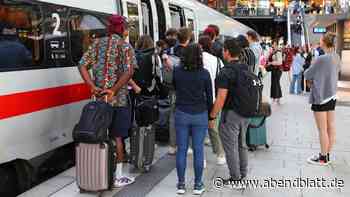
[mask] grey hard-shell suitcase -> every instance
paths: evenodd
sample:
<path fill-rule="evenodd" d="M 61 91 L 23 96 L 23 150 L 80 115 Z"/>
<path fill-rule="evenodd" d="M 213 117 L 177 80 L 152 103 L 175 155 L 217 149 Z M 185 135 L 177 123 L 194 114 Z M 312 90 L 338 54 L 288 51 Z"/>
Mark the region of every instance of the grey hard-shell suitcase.
<path fill-rule="evenodd" d="M 135 126 L 132 130 L 132 134 L 130 140 L 130 147 L 131 161 L 134 166 L 138 169 L 147 173 L 150 169 L 153 161 L 155 149 L 155 131 L 154 127 L 151 125 L 147 127 L 137 127 Z"/>
<path fill-rule="evenodd" d="M 116 159 L 115 150 L 115 146 L 112 140 L 108 142 L 91 144 L 82 143 L 78 143 L 75 148 L 76 158 L 76 181 L 81 193 L 88 192 L 101 192 L 112 189 L 113 180 L 113 176 L 115 169 L 115 157 Z"/>

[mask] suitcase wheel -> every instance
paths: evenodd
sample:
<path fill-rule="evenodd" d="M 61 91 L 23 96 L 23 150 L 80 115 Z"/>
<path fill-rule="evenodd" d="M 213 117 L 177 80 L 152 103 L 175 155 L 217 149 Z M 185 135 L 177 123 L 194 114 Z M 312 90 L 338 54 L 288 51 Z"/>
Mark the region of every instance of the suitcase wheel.
<path fill-rule="evenodd" d="M 250 145 L 248 150 L 252 152 L 256 151 L 257 150 L 257 146 L 251 145 Z"/>
<path fill-rule="evenodd" d="M 265 144 L 265 148 L 268 149 L 271 147 L 267 144 Z"/>

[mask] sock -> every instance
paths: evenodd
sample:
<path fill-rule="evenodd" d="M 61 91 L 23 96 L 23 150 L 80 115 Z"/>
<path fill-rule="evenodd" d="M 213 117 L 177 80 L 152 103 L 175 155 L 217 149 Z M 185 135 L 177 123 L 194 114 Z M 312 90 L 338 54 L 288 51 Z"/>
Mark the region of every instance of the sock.
<path fill-rule="evenodd" d="M 115 173 L 116 178 L 118 179 L 122 177 L 122 171 L 123 163 L 117 163 L 117 165 Z"/>
<path fill-rule="evenodd" d="M 327 158 L 327 154 L 325 155 L 320 154 L 320 160 L 322 160 L 326 162 L 328 161 Z"/>

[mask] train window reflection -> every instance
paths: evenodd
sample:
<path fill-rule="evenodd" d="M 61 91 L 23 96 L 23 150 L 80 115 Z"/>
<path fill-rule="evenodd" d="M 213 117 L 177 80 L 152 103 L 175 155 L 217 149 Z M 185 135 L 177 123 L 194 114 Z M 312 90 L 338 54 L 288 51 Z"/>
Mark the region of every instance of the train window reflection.
<path fill-rule="evenodd" d="M 5 2 L 1 1 L 0 4 L 0 70 L 3 71 L 9 69 L 26 68 L 40 64 L 43 58 L 42 41 L 42 30 L 41 26 L 42 20 L 42 15 L 39 7 L 30 3 L 18 4 L 14 1 Z"/>
<path fill-rule="evenodd" d="M 73 63 L 77 64 L 80 60 L 83 54 L 93 42 L 93 39 L 105 36 L 106 34 L 106 21 L 107 17 L 103 16 L 95 15 L 92 13 L 77 11 L 72 11 L 69 17 L 70 34 L 71 50 L 71 54 Z"/>
<path fill-rule="evenodd" d="M 139 37 L 140 31 L 139 26 L 140 28 L 140 22 L 139 17 L 138 8 L 137 4 L 132 3 L 128 2 L 127 5 L 128 16 L 129 28 L 129 40 L 131 45 L 134 46 Z"/>

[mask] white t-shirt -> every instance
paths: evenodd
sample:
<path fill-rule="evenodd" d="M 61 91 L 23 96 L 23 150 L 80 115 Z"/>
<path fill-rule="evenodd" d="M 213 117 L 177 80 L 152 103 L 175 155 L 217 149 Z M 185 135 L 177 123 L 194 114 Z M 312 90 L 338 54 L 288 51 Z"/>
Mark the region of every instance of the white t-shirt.
<path fill-rule="evenodd" d="M 213 55 L 209 53 L 205 52 L 203 52 L 203 60 L 204 68 L 208 70 L 209 71 L 212 83 L 213 95 L 213 100 L 214 102 L 216 97 L 215 90 L 215 81 L 217 73 L 218 60 L 219 60 L 220 68 L 221 68 L 224 66 L 222 61 L 220 59 Z"/>

